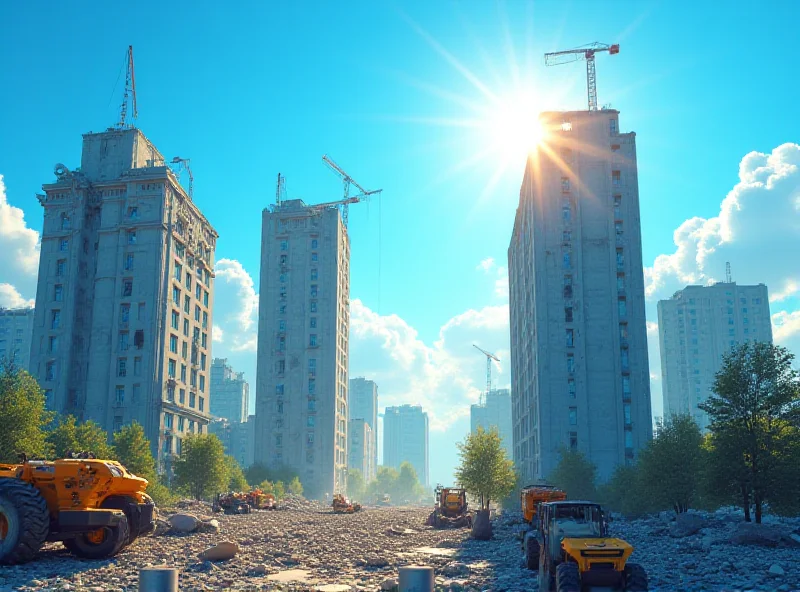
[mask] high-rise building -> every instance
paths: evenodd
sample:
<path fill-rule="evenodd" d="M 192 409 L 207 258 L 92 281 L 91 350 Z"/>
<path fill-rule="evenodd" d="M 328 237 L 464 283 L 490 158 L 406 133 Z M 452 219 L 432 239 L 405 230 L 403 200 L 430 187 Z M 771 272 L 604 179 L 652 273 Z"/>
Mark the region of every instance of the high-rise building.
<path fill-rule="evenodd" d="M 404 405 L 395 407 L 386 407 L 383 422 L 383 444 L 384 448 L 383 465 L 398 469 L 403 462 L 409 462 L 414 468 L 421 484 L 429 486 L 429 445 L 428 432 L 429 425 L 427 413 L 423 411 L 421 406 Z"/>
<path fill-rule="evenodd" d="M 15 367 L 29 371 L 30 363 L 30 356 L 34 319 L 34 308 L 28 308 L 8 309 L 0 308 L 0 362 L 4 359 L 13 360 Z"/>
<path fill-rule="evenodd" d="M 226 453 L 234 457 L 242 468 L 246 470 L 254 463 L 255 416 L 251 415 L 246 422 L 232 422 L 223 418 L 213 419 L 209 424 L 208 429 L 209 433 L 217 435 L 222 442 Z"/>
<path fill-rule="evenodd" d="M 242 372 L 234 372 L 231 366 L 227 365 L 227 358 L 214 358 L 211 367 L 211 387 L 210 394 L 211 414 L 219 418 L 225 418 L 232 422 L 243 423 L 247 421 L 249 404 L 249 385 Z"/>
<path fill-rule="evenodd" d="M 337 209 L 308 207 L 300 200 L 289 200 L 263 211 L 261 258 L 256 409 L 256 460 L 271 468 L 288 467 L 297 473 L 308 495 L 318 498 L 346 490 L 347 455 L 349 316 L 349 237 Z"/>
<path fill-rule="evenodd" d="M 154 145 L 136 128 L 84 134 L 81 167 L 70 172 L 63 164 L 55 165 L 56 181 L 43 186 L 44 221 L 31 353 L 31 370 L 45 390 L 49 409 L 96 421 L 110 433 L 135 420 L 143 426 L 163 470 L 181 449 L 181 440 L 186 433 L 203 432 L 210 418 L 208 402 L 216 233 Z"/>
<path fill-rule="evenodd" d="M 375 442 L 373 435 L 373 431 L 367 420 L 360 418 L 349 420 L 348 433 L 348 468 L 360 470 L 365 482 L 372 481 L 376 475 L 376 469 L 374 448 Z"/>
<path fill-rule="evenodd" d="M 377 468 L 378 460 L 378 388 L 376 383 L 363 377 L 351 378 L 349 384 L 349 419 L 363 419 L 368 423 L 373 437 L 372 450 L 373 456 L 372 465 Z"/>
<path fill-rule="evenodd" d="M 511 407 L 511 396 L 510 389 L 494 389 L 487 394 L 482 405 L 478 404 L 472 404 L 470 409 L 471 421 L 471 432 L 475 433 L 479 427 L 487 431 L 493 427 L 497 428 L 508 458 L 513 460 L 513 429 Z"/>
<path fill-rule="evenodd" d="M 605 109 L 597 111 L 550 112 L 539 115 L 546 137 L 528 159 L 509 249 L 512 409 L 514 429 L 514 460 L 524 480 L 546 478 L 557 465 L 561 447 L 582 451 L 597 467 L 600 478 L 608 478 L 617 465 L 633 461 L 637 451 L 652 438 L 652 430 L 636 154 L 634 133 L 619 133 L 618 111 Z"/>
<path fill-rule="evenodd" d="M 664 412 L 665 420 L 674 414 L 690 413 L 702 429 L 707 429 L 709 421 L 707 414 L 699 409 L 698 405 L 707 399 L 713 386 L 716 372 L 720 369 L 724 354 L 734 345 L 747 341 L 772 341 L 772 333 L 768 289 L 764 284 L 746 286 L 722 282 L 709 286 L 689 286 L 675 293 L 672 298 L 658 302 L 658 317 Z"/>

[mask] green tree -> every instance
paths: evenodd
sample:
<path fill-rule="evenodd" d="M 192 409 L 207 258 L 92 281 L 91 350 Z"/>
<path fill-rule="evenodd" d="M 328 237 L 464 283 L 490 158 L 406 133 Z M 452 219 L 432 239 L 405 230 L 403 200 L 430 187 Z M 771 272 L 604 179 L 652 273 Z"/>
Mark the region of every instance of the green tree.
<path fill-rule="evenodd" d="M 347 496 L 354 500 L 359 500 L 363 499 L 366 487 L 362 472 L 357 469 L 349 469 L 347 479 Z"/>
<path fill-rule="evenodd" d="M 286 493 L 285 485 L 283 481 L 278 481 L 274 483 L 273 489 L 273 493 L 275 496 L 276 500 L 281 500 L 285 497 Z"/>
<path fill-rule="evenodd" d="M 116 459 L 114 450 L 108 442 L 108 435 L 102 427 L 90 419 L 82 423 L 77 423 L 76 418 L 71 415 L 60 417 L 54 427 L 47 434 L 46 438 L 52 448 L 54 458 L 64 458 L 70 451 L 75 452 L 87 451 L 94 453 L 98 459 Z"/>
<path fill-rule="evenodd" d="M 800 405 L 800 390 L 797 371 L 792 368 L 794 357 L 787 349 L 767 342 L 746 342 L 730 350 L 723 358 L 722 366 L 715 379 L 712 395 L 698 407 L 709 415 L 711 433 L 726 447 L 719 459 L 731 461 L 733 470 L 739 470 L 743 461 L 748 477 L 743 483 L 743 504 L 748 505 L 751 498 L 755 506 L 755 521 L 761 523 L 763 505 L 775 496 L 780 497 L 780 488 L 787 486 L 785 469 L 792 456 L 797 436 L 797 424 Z"/>
<path fill-rule="evenodd" d="M 643 489 L 643 482 L 639 465 L 618 465 L 609 481 L 598 488 L 598 497 L 609 509 L 630 517 L 637 517 L 655 510 Z"/>
<path fill-rule="evenodd" d="M 261 484 L 264 481 L 269 479 L 269 472 L 266 466 L 260 463 L 255 463 L 248 468 L 245 472 L 246 479 L 249 485 L 254 486 Z"/>
<path fill-rule="evenodd" d="M 190 434 L 183 441 L 181 455 L 174 465 L 175 480 L 178 487 L 183 488 L 196 500 L 208 498 L 228 488 L 229 482 L 229 469 L 226 462 L 223 444 L 215 434 Z"/>
<path fill-rule="evenodd" d="M 32 458 L 43 458 L 50 455 L 49 445 L 46 440 L 45 428 L 52 420 L 53 414 L 45 410 L 45 395 L 34 378 L 27 372 L 15 366 L 12 361 L 5 359 L 0 363 L 0 463 L 16 463 L 21 452 Z"/>
<path fill-rule="evenodd" d="M 499 501 L 506 497 L 512 490 L 516 482 L 516 476 L 513 466 L 513 462 L 507 458 L 497 428 L 493 427 L 488 432 L 479 427 L 476 432 L 468 434 L 463 443 L 458 444 L 461 463 L 455 472 L 457 482 L 471 494 L 479 499 L 481 509 L 488 510 L 491 500 Z"/>
<path fill-rule="evenodd" d="M 298 477 L 296 475 L 289 483 L 287 487 L 287 493 L 298 496 L 303 496 L 303 487 Z"/>
<path fill-rule="evenodd" d="M 150 443 L 146 436 L 143 427 L 136 421 L 123 427 L 113 435 L 114 448 L 117 459 L 131 472 L 152 482 L 157 482 L 156 463 L 151 451 Z"/>
<path fill-rule="evenodd" d="M 268 480 L 265 480 L 258 484 L 258 488 L 261 489 L 263 493 L 268 494 L 274 494 L 274 483 Z"/>
<path fill-rule="evenodd" d="M 417 501 L 424 493 L 424 489 L 420 483 L 415 469 L 410 462 L 405 461 L 401 464 L 397 478 L 393 485 L 392 497 L 396 497 L 398 501 L 408 500 L 409 501 Z"/>
<path fill-rule="evenodd" d="M 245 475 L 235 457 L 226 454 L 225 461 L 228 472 L 228 489 L 231 491 L 247 491 L 249 488 Z"/>
<path fill-rule="evenodd" d="M 704 465 L 702 444 L 703 440 L 699 427 L 690 415 L 674 415 L 666 420 L 656 439 L 652 440 L 640 453 L 639 466 L 643 490 L 650 502 L 658 509 L 672 508 L 678 514 L 685 512 L 697 501 L 701 490 L 702 469 Z"/>
<path fill-rule="evenodd" d="M 568 499 L 591 500 L 596 496 L 597 471 L 596 467 L 582 452 L 569 450 L 563 447 L 560 451 L 560 461 L 549 477 L 549 482 L 566 492 Z"/>

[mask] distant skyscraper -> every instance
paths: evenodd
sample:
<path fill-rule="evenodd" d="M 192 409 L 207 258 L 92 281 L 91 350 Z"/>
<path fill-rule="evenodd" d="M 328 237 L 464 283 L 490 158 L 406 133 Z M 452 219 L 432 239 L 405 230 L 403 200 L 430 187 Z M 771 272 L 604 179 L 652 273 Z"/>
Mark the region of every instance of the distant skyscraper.
<path fill-rule="evenodd" d="M 368 422 L 364 419 L 352 419 L 349 421 L 348 434 L 348 467 L 351 469 L 356 469 L 361 472 L 365 481 L 368 482 L 374 479 L 376 475 L 376 466 L 375 461 L 373 432 Z"/>
<path fill-rule="evenodd" d="M 215 417 L 228 419 L 233 422 L 243 423 L 247 421 L 249 402 L 249 385 L 241 372 L 235 373 L 225 358 L 215 358 L 211 366 L 211 387 L 210 396 L 211 412 Z"/>
<path fill-rule="evenodd" d="M 254 462 L 255 415 L 250 415 L 247 422 L 231 422 L 226 419 L 213 419 L 208 427 L 209 433 L 217 435 L 222 442 L 226 453 L 234 457 L 242 468 L 247 470 Z"/>
<path fill-rule="evenodd" d="M 328 493 L 345 492 L 347 464 L 349 289 L 349 238 L 337 208 L 309 208 L 300 200 L 288 200 L 263 212 L 262 228 L 256 408 L 256 459 L 270 468 L 286 467 L 296 471 L 309 496 L 319 498 Z"/>
<path fill-rule="evenodd" d="M 671 299 L 658 302 L 658 319 L 663 392 L 664 420 L 675 414 L 690 413 L 702 429 L 707 429 L 709 421 L 706 413 L 698 409 L 698 405 L 706 400 L 712 389 L 716 373 L 720 369 L 723 356 L 734 345 L 747 341 L 772 341 L 772 330 L 767 286 L 762 284 L 747 286 L 721 282 L 710 286 L 689 286 L 675 293 Z"/>
<path fill-rule="evenodd" d="M 423 411 L 421 406 L 402 405 L 398 407 L 387 407 L 383 418 L 384 440 L 383 465 L 399 469 L 403 462 L 408 461 L 415 469 L 420 482 L 425 486 L 429 486 L 429 474 L 428 415 Z"/>
<path fill-rule="evenodd" d="M 162 468 L 181 450 L 181 442 L 186 433 L 203 432 L 210 418 L 208 404 L 214 276 L 214 252 L 218 236 L 154 145 L 136 128 L 84 134 L 80 169 L 70 171 L 62 165 L 55 166 L 56 181 L 43 186 L 45 194 L 39 196 L 44 215 L 30 370 L 41 381 L 50 409 L 97 422 L 110 433 L 135 420 L 143 426 Z"/>
<path fill-rule="evenodd" d="M 377 468 L 378 452 L 378 388 L 376 382 L 360 377 L 350 379 L 349 384 L 349 419 L 363 419 L 369 424 L 373 439 L 372 448 L 373 454 L 372 465 Z"/>
<path fill-rule="evenodd" d="M 30 356 L 34 319 L 34 308 L 6 309 L 0 308 L 0 362 L 4 359 L 13 360 L 16 367 L 27 371 L 30 367 Z"/>
<path fill-rule="evenodd" d="M 492 426 L 497 428 L 502 440 L 508 458 L 513 460 L 513 429 L 511 407 L 511 396 L 510 389 L 497 389 L 489 392 L 483 405 L 471 404 L 471 432 L 475 433 L 479 426 L 488 431 Z"/>
<path fill-rule="evenodd" d="M 529 158 L 522 186 L 509 252 L 512 401 L 514 432 L 514 459 L 524 481 L 547 477 L 558 463 L 560 447 L 582 451 L 597 466 L 600 478 L 608 478 L 618 464 L 634 461 L 636 452 L 652 438 L 652 431 L 635 138 L 635 133 L 619 133 L 618 110 L 552 112 L 539 115 L 548 137 Z"/>

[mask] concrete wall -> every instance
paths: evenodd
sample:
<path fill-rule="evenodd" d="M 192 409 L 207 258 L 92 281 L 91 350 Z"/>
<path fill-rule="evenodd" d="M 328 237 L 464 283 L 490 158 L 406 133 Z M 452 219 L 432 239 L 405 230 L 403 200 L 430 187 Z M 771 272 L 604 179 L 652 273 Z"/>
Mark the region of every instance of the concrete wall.
<path fill-rule="evenodd" d="M 513 430 L 511 406 L 511 394 L 509 389 L 497 389 L 489 392 L 483 405 L 471 405 L 471 432 L 475 433 L 480 426 L 487 431 L 493 427 L 497 428 L 508 458 L 513 460 Z"/>
<path fill-rule="evenodd" d="M 374 444 L 373 431 L 367 421 L 363 419 L 350 419 L 348 429 L 348 469 L 358 469 L 362 474 L 365 482 L 369 482 L 375 478 L 376 474 L 376 465 L 374 459 Z"/>
<path fill-rule="evenodd" d="M 411 463 L 415 469 L 420 482 L 425 486 L 429 486 L 429 452 L 428 429 L 428 416 L 420 406 L 403 405 L 398 407 L 386 407 L 383 426 L 384 434 L 383 442 L 384 448 L 383 465 L 399 469 L 401 464 L 406 461 Z"/>
<path fill-rule="evenodd" d="M 247 421 L 249 402 L 249 386 L 242 373 L 234 373 L 232 368 L 227 363 L 227 359 L 215 358 L 212 363 L 210 375 L 211 379 L 210 402 L 212 415 L 219 418 L 225 418 L 233 422 L 243 423 Z"/>
<path fill-rule="evenodd" d="M 0 308 L 0 360 L 13 360 L 15 367 L 29 371 L 30 365 L 30 354 L 34 320 L 34 308 L 8 309 Z"/>
<path fill-rule="evenodd" d="M 363 377 L 356 377 L 349 380 L 349 419 L 355 419 L 360 418 L 366 420 L 371 430 L 373 441 L 371 447 L 373 455 L 372 465 L 377 468 L 378 460 L 378 386 L 374 381 L 368 380 Z"/>

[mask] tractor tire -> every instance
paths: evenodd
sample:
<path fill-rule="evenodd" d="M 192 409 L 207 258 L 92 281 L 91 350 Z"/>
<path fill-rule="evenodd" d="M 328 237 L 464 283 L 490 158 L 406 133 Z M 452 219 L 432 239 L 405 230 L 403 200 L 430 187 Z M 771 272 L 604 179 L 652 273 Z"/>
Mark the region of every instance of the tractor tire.
<path fill-rule="evenodd" d="M 36 555 L 48 536 L 50 519 L 47 504 L 37 488 L 26 482 L 17 479 L 3 478 L 0 482 L 0 565 L 12 565 L 30 561 Z"/>
<path fill-rule="evenodd" d="M 537 571 L 539 570 L 539 561 L 540 547 L 537 538 L 531 534 L 529 534 L 524 539 L 524 548 L 525 562 L 527 569 Z"/>
<path fill-rule="evenodd" d="M 556 592 L 581 592 L 580 574 L 577 563 L 561 563 L 556 568 Z"/>
<path fill-rule="evenodd" d="M 649 588 L 647 573 L 641 565 L 634 563 L 627 563 L 625 567 L 625 586 L 624 590 L 627 592 L 647 592 Z"/>
<path fill-rule="evenodd" d="M 103 527 L 104 537 L 101 542 L 92 542 L 89 538 L 89 534 L 81 534 L 74 538 L 63 541 L 64 546 L 74 555 L 82 558 L 91 559 L 102 559 L 114 557 L 127 545 L 130 533 L 127 518 L 121 517 L 119 523 L 113 527 Z"/>
<path fill-rule="evenodd" d="M 102 508 L 122 510 L 127 519 L 129 532 L 125 546 L 132 544 L 136 540 L 137 535 L 133 530 L 133 524 L 132 517 L 125 511 L 129 504 L 137 504 L 138 502 L 133 498 L 121 496 L 112 496 L 105 499 L 100 506 Z"/>

